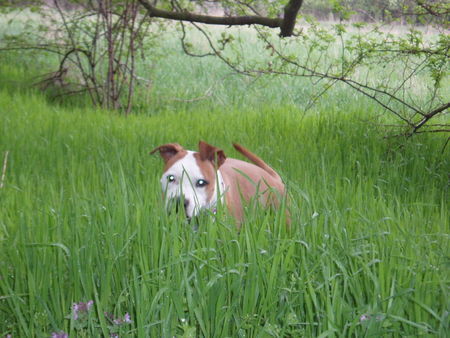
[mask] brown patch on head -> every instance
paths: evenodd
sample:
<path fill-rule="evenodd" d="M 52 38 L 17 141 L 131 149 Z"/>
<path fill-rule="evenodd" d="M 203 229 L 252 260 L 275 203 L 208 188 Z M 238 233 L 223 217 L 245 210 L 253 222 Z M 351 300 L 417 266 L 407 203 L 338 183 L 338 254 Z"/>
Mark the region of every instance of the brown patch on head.
<path fill-rule="evenodd" d="M 170 167 L 177 162 L 187 155 L 188 152 L 187 151 L 183 149 L 175 155 L 171 157 L 167 162 L 166 160 L 164 167 L 163 172 L 167 172 Z"/>
<path fill-rule="evenodd" d="M 183 147 L 176 143 L 168 143 L 170 144 L 165 144 L 157 147 L 150 152 L 150 154 L 154 154 L 157 151 L 159 151 L 160 155 L 163 159 L 167 163 L 171 158 L 175 156 L 180 152 L 184 151 Z"/>
<path fill-rule="evenodd" d="M 176 143 L 172 143 L 168 144 L 165 144 L 158 147 L 152 150 L 150 154 L 156 153 L 154 152 L 159 151 L 160 155 L 163 159 L 165 163 L 164 169 L 164 173 L 165 172 L 176 162 L 182 158 L 187 154 L 187 152 L 183 147 Z"/>
<path fill-rule="evenodd" d="M 208 200 L 211 200 L 213 196 L 216 184 L 216 172 L 219 168 L 225 161 L 226 157 L 224 153 L 221 149 L 215 147 L 203 141 L 199 141 L 199 152 L 194 154 L 197 163 L 201 170 L 204 174 L 209 183 L 206 188 Z"/>
<path fill-rule="evenodd" d="M 199 153 L 194 153 L 194 157 L 198 166 L 199 166 L 201 172 L 203 173 L 204 177 L 209 183 L 205 188 L 206 190 L 208 201 L 211 201 L 213 197 L 216 184 L 216 170 L 215 170 L 212 162 L 211 161 L 202 159 L 201 154 Z"/>
<path fill-rule="evenodd" d="M 217 170 L 224 162 L 226 158 L 225 154 L 224 154 L 223 150 L 222 150 L 211 145 L 203 141 L 199 141 L 199 152 L 200 156 L 203 161 L 210 161 Z"/>

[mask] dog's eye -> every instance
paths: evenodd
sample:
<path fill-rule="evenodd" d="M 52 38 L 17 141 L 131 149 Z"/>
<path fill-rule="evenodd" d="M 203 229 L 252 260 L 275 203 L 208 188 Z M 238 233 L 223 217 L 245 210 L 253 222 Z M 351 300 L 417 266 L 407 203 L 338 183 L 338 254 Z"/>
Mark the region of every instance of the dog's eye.
<path fill-rule="evenodd" d="M 199 179 L 198 181 L 197 179 L 196 186 L 198 187 L 202 187 L 206 186 L 209 182 L 205 180 L 201 179 Z"/>
<path fill-rule="evenodd" d="M 167 175 L 167 180 L 170 182 L 174 182 L 175 180 L 175 176 L 173 175 L 169 175 L 168 177 Z"/>

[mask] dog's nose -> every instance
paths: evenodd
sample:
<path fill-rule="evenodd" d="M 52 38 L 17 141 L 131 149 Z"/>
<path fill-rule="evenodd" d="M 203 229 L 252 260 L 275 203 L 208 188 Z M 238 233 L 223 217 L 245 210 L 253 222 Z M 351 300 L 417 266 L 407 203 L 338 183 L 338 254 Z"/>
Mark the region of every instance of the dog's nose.
<path fill-rule="evenodd" d="M 183 204 L 185 211 L 186 211 L 189 205 L 189 200 L 184 198 L 185 199 L 180 198 L 176 198 L 175 205 L 175 210 L 178 214 L 181 203 L 182 199 L 183 200 Z"/>

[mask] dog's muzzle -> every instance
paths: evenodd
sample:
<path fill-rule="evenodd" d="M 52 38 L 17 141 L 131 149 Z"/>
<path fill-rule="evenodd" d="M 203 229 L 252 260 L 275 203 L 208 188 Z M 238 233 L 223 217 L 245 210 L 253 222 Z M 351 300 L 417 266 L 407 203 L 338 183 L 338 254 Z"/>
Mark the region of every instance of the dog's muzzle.
<path fill-rule="evenodd" d="M 189 200 L 182 197 L 175 197 L 168 200 L 167 207 L 169 214 L 173 211 L 176 213 L 184 212 L 188 219 L 189 218 L 190 218 L 187 213 L 187 212 L 190 202 Z"/>
<path fill-rule="evenodd" d="M 183 208 L 186 214 L 187 210 L 187 209 L 189 205 L 189 200 L 186 200 L 188 199 L 177 197 L 174 202 L 175 204 L 175 210 L 177 214 L 181 209 L 181 205 L 183 205 Z"/>

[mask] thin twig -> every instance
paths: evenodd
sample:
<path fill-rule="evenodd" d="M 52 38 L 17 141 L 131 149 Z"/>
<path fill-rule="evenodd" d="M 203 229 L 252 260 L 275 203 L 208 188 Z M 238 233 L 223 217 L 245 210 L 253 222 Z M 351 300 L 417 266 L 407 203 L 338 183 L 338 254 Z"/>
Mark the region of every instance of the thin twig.
<path fill-rule="evenodd" d="M 73 50 L 77 48 L 76 47 L 78 44 L 76 40 L 73 32 L 70 27 L 66 14 L 59 5 L 58 0 L 53 0 L 54 5 L 57 10 L 62 21 L 63 27 L 66 32 Z M 88 79 L 86 75 L 87 73 L 84 67 L 83 68 L 83 63 L 80 57 L 79 53 L 75 53 L 77 67 L 79 68 L 82 76 L 85 83 L 88 83 Z M 91 92 L 89 92 L 92 102 L 96 102 Z M 71 51 L 65 54 L 68 56 L 73 52 Z"/>
<path fill-rule="evenodd" d="M 446 148 L 449 143 L 450 139 L 450 137 L 448 137 L 443 147 L 442 148 L 441 153 L 444 154 Z"/>
<path fill-rule="evenodd" d="M 185 24 L 181 21 L 180 21 L 182 32 L 182 36 L 180 42 L 181 40 L 181 45 L 185 54 L 186 54 L 193 57 L 199 57 L 214 56 L 217 54 L 213 53 L 197 54 L 195 54 L 189 51 L 188 47 L 186 44 L 186 33 Z"/>

